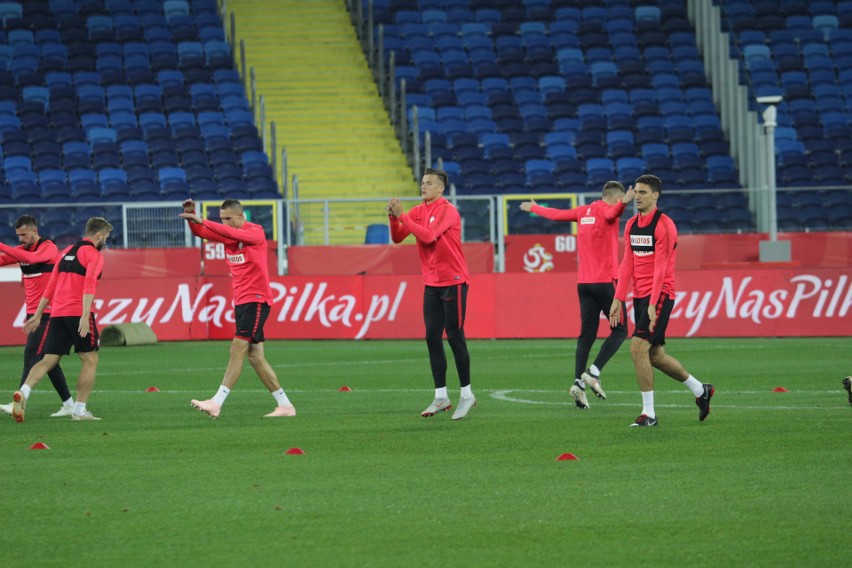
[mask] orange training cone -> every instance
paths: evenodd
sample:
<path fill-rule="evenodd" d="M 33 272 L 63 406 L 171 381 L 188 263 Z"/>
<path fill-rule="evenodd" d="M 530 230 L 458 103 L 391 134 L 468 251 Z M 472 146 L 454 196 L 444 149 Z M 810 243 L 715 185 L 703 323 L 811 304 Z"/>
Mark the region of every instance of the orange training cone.
<path fill-rule="evenodd" d="M 42 450 L 51 449 L 45 443 L 41 442 L 37 442 L 30 447 L 31 450 Z"/>
<path fill-rule="evenodd" d="M 773 389 L 774 394 L 775 393 L 785 393 L 789 392 L 789 390 L 783 387 L 777 387 Z"/>
<path fill-rule="evenodd" d="M 291 448 L 285 452 L 285 455 L 303 455 L 305 452 L 301 449 L 297 447 L 293 447 L 295 448 Z"/>
<path fill-rule="evenodd" d="M 155 386 L 150 386 L 152 387 L 148 387 L 145 392 L 150 392 L 148 393 L 155 392 L 160 392 L 158 388 Z"/>
<path fill-rule="evenodd" d="M 579 458 L 573 454 L 571 453 L 564 453 L 562 454 L 556 458 L 556 462 L 557 461 L 578 460 Z"/>
<path fill-rule="evenodd" d="M 346 385 L 342 386 L 337 390 L 340 392 L 350 392 L 353 390 L 348 386 L 344 386 Z"/>

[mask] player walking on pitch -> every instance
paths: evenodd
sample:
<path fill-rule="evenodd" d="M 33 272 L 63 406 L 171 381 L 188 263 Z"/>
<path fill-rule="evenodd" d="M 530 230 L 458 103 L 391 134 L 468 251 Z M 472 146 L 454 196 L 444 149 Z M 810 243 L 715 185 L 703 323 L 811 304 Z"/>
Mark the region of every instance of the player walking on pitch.
<path fill-rule="evenodd" d="M 467 296 L 470 277 L 461 246 L 461 218 L 456 208 L 442 196 L 448 182 L 447 174 L 443 170 L 426 169 L 421 179 L 421 195 L 424 203 L 415 206 L 406 215 L 398 198 L 391 199 L 387 205 L 393 243 L 400 243 L 410 234 L 415 235 L 424 283 L 423 311 L 426 330 L 426 340 L 435 389 L 435 399 L 421 414 L 424 418 L 452 408 L 446 385 L 447 361 L 442 338 L 445 331 L 452 350 L 461 387 L 460 401 L 452 417 L 455 421 L 464 418 L 477 403 L 470 386 L 470 359 L 464 332 Z"/>
<path fill-rule="evenodd" d="M 590 352 L 597 336 L 601 313 L 608 315 L 614 296 L 618 269 L 618 222 L 626 206 L 633 198 L 635 193 L 632 187 L 626 193 L 623 185 L 617 181 L 609 181 L 603 187 L 601 199 L 569 210 L 561 210 L 539 206 L 534 200 L 520 203 L 520 208 L 551 220 L 576 222 L 578 263 L 577 290 L 580 305 L 581 329 L 576 345 L 574 379 L 569 391 L 578 409 L 588 409 L 589 405 L 584 386 L 589 386 L 594 394 L 601 399 L 607 399 L 601 384 L 600 375 L 605 365 L 618 350 L 626 337 L 627 331 L 623 318 L 617 325 L 611 327 L 610 335 L 604 341 L 593 364 L 587 367 Z"/>
<path fill-rule="evenodd" d="M 271 413 L 264 415 L 268 418 L 296 416 L 296 410 L 281 387 L 275 372 L 265 357 L 263 328 L 270 311 L 272 296 L 267 260 L 267 242 L 263 227 L 247 221 L 241 203 L 234 199 L 225 199 L 220 208 L 221 223 L 205 220 L 196 214 L 194 202 L 190 199 L 183 203 L 184 212 L 179 215 L 188 221 L 191 232 L 201 238 L 224 244 L 227 262 L 231 271 L 235 312 L 236 332 L 231 344 L 229 361 L 220 387 L 211 400 L 191 400 L 191 405 L 214 418 L 218 418 L 221 408 L 234 385 L 240 377 L 244 361 L 246 357 L 262 382 L 276 400 L 277 406 Z"/>
<path fill-rule="evenodd" d="M 685 370 L 681 363 L 665 352 L 665 332 L 674 303 L 674 279 L 677 239 L 677 232 L 674 222 L 656 207 L 662 190 L 662 181 L 654 175 L 643 175 L 635 180 L 636 206 L 639 213 L 628 220 L 624 231 L 625 251 L 620 268 L 615 297 L 610 310 L 610 323 L 615 326 L 622 318 L 622 303 L 626 298 L 628 287 L 633 282 L 633 304 L 635 327 L 631 342 L 631 353 L 643 401 L 643 411 L 631 426 L 636 427 L 656 426 L 658 422 L 654 407 L 654 367 L 682 383 L 695 395 L 701 421 L 705 420 L 710 411 L 710 401 L 715 392 L 713 384 L 703 384 Z"/>
<path fill-rule="evenodd" d="M 29 215 L 23 215 L 15 222 L 15 230 L 21 244 L 17 247 L 12 247 L 0 242 L 0 266 L 20 263 L 26 295 L 26 318 L 30 319 L 34 314 L 50 279 L 59 250 L 52 241 L 39 235 L 37 220 Z M 24 364 L 19 386 L 23 385 L 31 369 L 41 358 L 40 347 L 43 343 L 50 319 L 50 306 L 45 308 L 39 327 L 27 336 L 27 340 L 24 350 Z M 62 402 L 62 407 L 50 417 L 72 416 L 74 403 L 63 370 L 57 365 L 47 373 Z M 0 411 L 11 415 L 13 404 L 0 405 Z"/>
<path fill-rule="evenodd" d="M 12 415 L 17 422 L 24 422 L 26 405 L 32 390 L 43 377 L 58 364 L 63 355 L 69 355 L 72 345 L 80 358 L 81 364 L 77 385 L 77 397 L 71 417 L 74 421 L 99 420 L 86 408 L 88 398 L 94 385 L 98 363 L 99 337 L 95 316 L 91 311 L 96 290 L 103 266 L 103 257 L 100 252 L 107 240 L 113 227 L 105 218 L 93 217 L 86 222 L 84 238 L 61 252 L 54 267 L 48 284 L 34 314 L 26 323 L 24 329 L 29 334 L 38 329 L 47 306 L 51 305 L 51 315 L 42 351 L 45 356 L 32 367 L 23 385 L 13 396 Z"/>

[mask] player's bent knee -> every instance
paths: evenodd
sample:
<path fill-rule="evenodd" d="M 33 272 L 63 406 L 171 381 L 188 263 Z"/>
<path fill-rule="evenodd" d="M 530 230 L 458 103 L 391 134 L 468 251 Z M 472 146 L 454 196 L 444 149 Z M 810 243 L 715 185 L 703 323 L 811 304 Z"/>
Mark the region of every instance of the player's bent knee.
<path fill-rule="evenodd" d="M 650 346 L 648 342 L 638 337 L 634 337 L 631 342 L 630 347 L 631 355 L 634 359 L 638 357 L 648 357 Z"/>
<path fill-rule="evenodd" d="M 251 365 L 255 366 L 255 365 L 264 363 L 266 360 L 263 352 L 255 349 L 249 349 L 247 357 Z"/>
<path fill-rule="evenodd" d="M 98 352 L 94 351 L 87 353 L 81 353 L 80 356 L 81 361 L 81 365 L 89 367 L 97 367 L 99 360 Z M 51 366 L 51 368 L 58 363 L 58 358 Z"/>

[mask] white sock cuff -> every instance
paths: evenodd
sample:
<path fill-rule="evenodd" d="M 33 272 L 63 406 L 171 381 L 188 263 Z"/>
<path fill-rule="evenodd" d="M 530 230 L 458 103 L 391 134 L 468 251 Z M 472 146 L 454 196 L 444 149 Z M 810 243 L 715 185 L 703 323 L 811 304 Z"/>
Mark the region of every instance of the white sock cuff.
<path fill-rule="evenodd" d="M 231 390 L 221 384 L 213 398 L 213 401 L 221 406 L 225 401 Z"/>
<path fill-rule="evenodd" d="M 283 388 L 279 388 L 277 391 L 270 393 L 275 399 L 278 406 L 292 406 L 292 405 Z"/>
<path fill-rule="evenodd" d="M 655 418 L 654 399 L 654 391 L 643 391 L 641 392 L 643 403 L 643 414 L 647 415 L 650 418 Z"/>
<path fill-rule="evenodd" d="M 704 392 L 703 384 L 690 374 L 688 378 L 683 384 L 697 397 L 700 397 Z"/>

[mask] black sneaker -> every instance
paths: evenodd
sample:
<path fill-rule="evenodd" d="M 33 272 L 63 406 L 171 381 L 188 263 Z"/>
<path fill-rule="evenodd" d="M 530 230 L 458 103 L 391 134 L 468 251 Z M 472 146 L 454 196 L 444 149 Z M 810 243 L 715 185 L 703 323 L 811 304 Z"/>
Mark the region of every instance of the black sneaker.
<path fill-rule="evenodd" d="M 696 398 L 696 404 L 699 408 L 699 420 L 704 421 L 710 412 L 710 399 L 714 396 L 715 392 L 714 386 L 711 384 L 703 384 L 704 391 L 702 395 Z"/>
<path fill-rule="evenodd" d="M 657 426 L 658 422 L 657 418 L 652 418 L 643 413 L 635 420 L 631 427 L 650 427 Z"/>
<path fill-rule="evenodd" d="M 849 404 L 852 405 L 852 376 L 843 379 L 842 383 L 845 389 L 848 392 Z"/>

